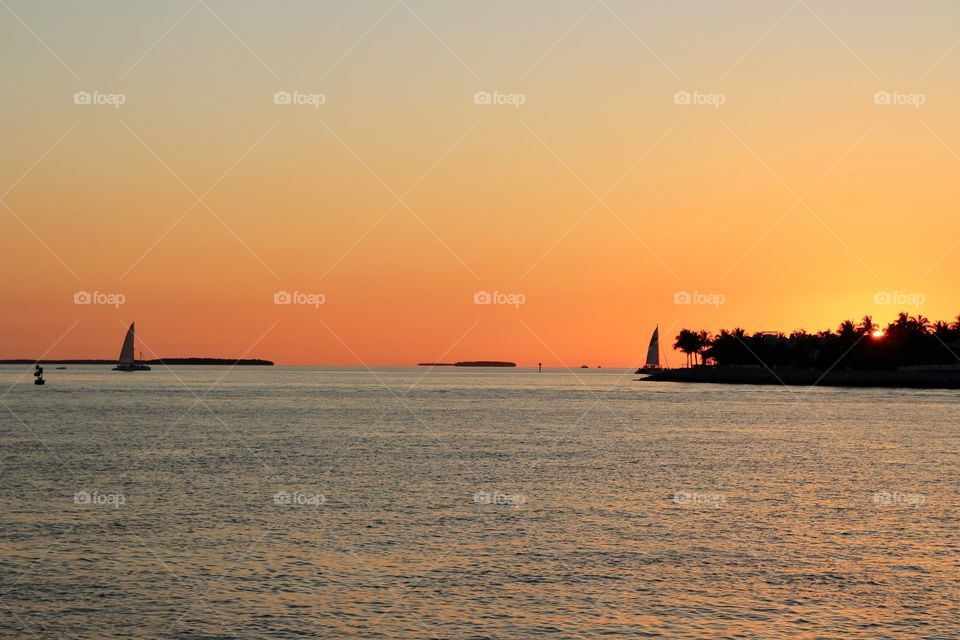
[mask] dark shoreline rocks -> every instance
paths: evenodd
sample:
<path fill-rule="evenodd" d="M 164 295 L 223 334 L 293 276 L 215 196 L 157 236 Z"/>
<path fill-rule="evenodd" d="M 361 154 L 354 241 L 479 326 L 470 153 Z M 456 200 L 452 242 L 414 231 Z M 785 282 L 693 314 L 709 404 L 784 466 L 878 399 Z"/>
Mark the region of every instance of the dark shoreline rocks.
<path fill-rule="evenodd" d="M 668 369 L 654 372 L 641 380 L 648 381 L 724 384 L 785 385 L 852 387 L 916 388 L 929 389 L 960 389 L 960 370 L 913 370 L 909 371 L 871 370 L 856 371 L 844 370 L 827 371 L 811 369 L 787 368 L 758 368 L 696 367 L 683 369 Z"/>

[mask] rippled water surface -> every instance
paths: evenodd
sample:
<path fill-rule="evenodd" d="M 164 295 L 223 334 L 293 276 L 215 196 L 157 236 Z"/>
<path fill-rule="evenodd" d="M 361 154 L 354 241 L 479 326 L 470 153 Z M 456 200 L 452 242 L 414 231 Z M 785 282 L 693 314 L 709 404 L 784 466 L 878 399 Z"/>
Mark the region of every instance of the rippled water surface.
<path fill-rule="evenodd" d="M 347 369 L 178 367 L 131 374 L 78 366 L 48 371 L 48 385 L 36 388 L 22 367 L 0 369 L 0 618 L 0 637 L 127 638 L 960 638 L 960 515 L 958 454 L 960 394 L 946 391 L 817 389 L 641 383 L 622 371 Z"/>

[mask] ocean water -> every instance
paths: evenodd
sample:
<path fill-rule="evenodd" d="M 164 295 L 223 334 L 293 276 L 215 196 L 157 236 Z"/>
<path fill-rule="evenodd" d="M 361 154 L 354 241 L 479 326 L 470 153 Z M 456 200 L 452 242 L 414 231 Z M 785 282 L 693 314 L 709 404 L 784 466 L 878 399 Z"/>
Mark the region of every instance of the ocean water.
<path fill-rule="evenodd" d="M 105 367 L 47 368 L 48 385 L 36 388 L 24 367 L 3 366 L 0 374 L 0 638 L 960 638 L 960 423 L 960 394 L 954 391 L 784 388 L 643 383 L 627 371 L 574 371 L 176 367 L 136 373 L 111 372 Z"/>

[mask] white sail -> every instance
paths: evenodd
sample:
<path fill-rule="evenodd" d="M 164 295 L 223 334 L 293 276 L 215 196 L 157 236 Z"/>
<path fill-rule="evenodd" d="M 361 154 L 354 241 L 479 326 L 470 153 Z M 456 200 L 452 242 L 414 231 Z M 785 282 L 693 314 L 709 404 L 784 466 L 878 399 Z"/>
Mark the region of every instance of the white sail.
<path fill-rule="evenodd" d="M 119 358 L 119 364 L 124 365 L 130 365 L 134 364 L 134 323 L 131 324 L 125 337 Z"/>
<path fill-rule="evenodd" d="M 658 327 L 656 327 L 650 339 L 646 360 L 646 367 L 659 367 L 659 342 Z"/>

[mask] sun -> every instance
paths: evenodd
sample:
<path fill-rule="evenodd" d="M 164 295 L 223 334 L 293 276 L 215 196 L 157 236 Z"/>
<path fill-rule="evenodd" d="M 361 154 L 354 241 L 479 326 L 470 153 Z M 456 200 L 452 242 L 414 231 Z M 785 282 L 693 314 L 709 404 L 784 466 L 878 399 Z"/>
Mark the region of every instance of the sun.
<path fill-rule="evenodd" d="M 884 331 L 880 329 L 879 329 L 872 331 L 872 337 L 875 339 L 880 339 L 884 337 L 885 335 Z"/>

